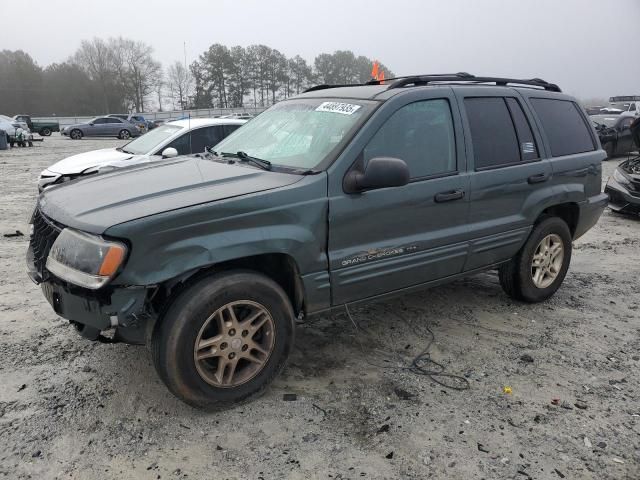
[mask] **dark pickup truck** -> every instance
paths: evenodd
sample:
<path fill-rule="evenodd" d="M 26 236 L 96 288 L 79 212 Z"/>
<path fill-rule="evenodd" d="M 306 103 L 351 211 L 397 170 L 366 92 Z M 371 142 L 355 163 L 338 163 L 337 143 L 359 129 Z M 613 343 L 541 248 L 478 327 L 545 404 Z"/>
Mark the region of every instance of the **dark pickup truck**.
<path fill-rule="evenodd" d="M 606 156 L 584 111 L 555 85 L 539 80 L 519 80 L 458 74 L 413 76 L 355 86 L 319 86 L 273 106 L 205 153 L 120 170 L 49 188 L 38 198 L 27 257 L 29 272 L 57 314 L 69 320 L 84 337 L 94 340 L 110 329 L 115 340 L 149 345 L 158 374 L 175 395 L 195 407 L 215 410 L 258 395 L 283 368 L 294 341 L 295 322 L 320 312 L 437 285 L 482 271 L 498 268 L 500 283 L 508 296 L 526 302 L 540 302 L 552 296 L 562 283 L 570 264 L 573 241 L 595 225 L 608 201 L 601 191 L 601 162 Z"/>
<path fill-rule="evenodd" d="M 32 120 L 31 116 L 22 114 L 12 117 L 18 121 L 25 122 L 28 126 L 30 131 L 40 134 L 42 136 L 50 136 L 52 132 L 60 132 L 59 122 L 54 121 L 36 120 Z"/>

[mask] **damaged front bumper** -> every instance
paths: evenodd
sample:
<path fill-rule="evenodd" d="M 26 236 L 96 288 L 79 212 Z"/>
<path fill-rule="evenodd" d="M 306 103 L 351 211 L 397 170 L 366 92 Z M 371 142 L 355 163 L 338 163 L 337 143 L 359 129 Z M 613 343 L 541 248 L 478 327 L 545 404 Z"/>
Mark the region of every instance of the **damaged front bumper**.
<path fill-rule="evenodd" d="M 148 302 L 153 291 L 145 287 L 110 287 L 103 290 L 93 291 L 76 286 L 50 275 L 43 281 L 33 269 L 29 269 L 29 276 L 35 283 L 40 285 L 44 295 L 56 314 L 70 321 L 81 335 L 90 340 L 98 340 L 102 338 L 101 333 L 115 328 L 114 340 L 135 344 L 144 344 L 146 339 L 147 327 L 155 322 L 155 317 Z"/>

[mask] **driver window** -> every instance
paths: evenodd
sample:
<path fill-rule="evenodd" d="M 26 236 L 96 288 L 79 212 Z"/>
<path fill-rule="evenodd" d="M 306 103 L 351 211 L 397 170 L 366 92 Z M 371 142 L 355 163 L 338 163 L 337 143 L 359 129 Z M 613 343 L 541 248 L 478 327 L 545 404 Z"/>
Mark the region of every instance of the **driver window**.
<path fill-rule="evenodd" d="M 161 150 L 168 148 L 175 148 L 179 155 L 186 155 L 190 153 L 189 148 L 189 133 L 187 133 L 176 139 L 168 145 Z M 159 152 L 160 155 L 163 152 Z"/>
<path fill-rule="evenodd" d="M 365 148 L 363 154 L 365 163 L 375 157 L 392 157 L 402 159 L 407 163 L 412 179 L 446 173 L 455 172 L 457 168 L 456 164 L 455 141 L 453 122 L 449 102 L 443 99 L 416 102 L 405 106 L 394 113 L 378 131 Z"/>

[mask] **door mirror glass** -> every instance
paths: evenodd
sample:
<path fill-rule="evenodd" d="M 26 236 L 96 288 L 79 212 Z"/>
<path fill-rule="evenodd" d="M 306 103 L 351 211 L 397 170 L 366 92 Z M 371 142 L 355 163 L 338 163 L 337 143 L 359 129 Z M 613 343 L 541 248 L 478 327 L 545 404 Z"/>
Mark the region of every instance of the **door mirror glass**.
<path fill-rule="evenodd" d="M 178 151 L 174 148 L 172 147 L 168 147 L 162 151 L 162 158 L 173 158 L 178 156 Z"/>
<path fill-rule="evenodd" d="M 369 160 L 363 172 L 355 170 L 349 173 L 345 178 L 344 188 L 347 193 L 353 193 L 376 189 L 402 186 L 408 184 L 410 178 L 409 169 L 405 161 L 397 158 L 387 157 L 376 157 Z"/>

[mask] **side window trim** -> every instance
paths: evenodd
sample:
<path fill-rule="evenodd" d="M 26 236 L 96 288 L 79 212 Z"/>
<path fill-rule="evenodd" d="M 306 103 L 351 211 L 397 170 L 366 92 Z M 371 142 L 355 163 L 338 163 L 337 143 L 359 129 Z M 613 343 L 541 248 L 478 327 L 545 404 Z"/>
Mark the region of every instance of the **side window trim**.
<path fill-rule="evenodd" d="M 504 97 L 504 100 L 510 115 L 515 131 L 519 147 L 519 153 L 521 161 L 502 165 L 503 166 L 515 165 L 534 162 L 541 161 L 540 149 L 537 143 L 533 129 L 530 121 L 526 114 L 522 104 L 517 97 L 513 96 L 514 97 Z M 537 155 L 537 158 L 528 159 L 524 159 L 522 149 L 521 133 L 514 118 L 514 114 L 512 108 L 506 98 L 510 98 L 514 100 L 520 108 L 526 122 L 531 132 L 532 138 Z"/>

